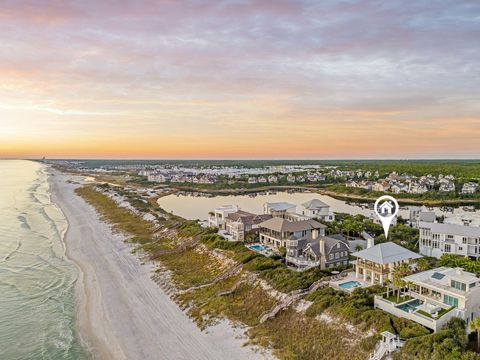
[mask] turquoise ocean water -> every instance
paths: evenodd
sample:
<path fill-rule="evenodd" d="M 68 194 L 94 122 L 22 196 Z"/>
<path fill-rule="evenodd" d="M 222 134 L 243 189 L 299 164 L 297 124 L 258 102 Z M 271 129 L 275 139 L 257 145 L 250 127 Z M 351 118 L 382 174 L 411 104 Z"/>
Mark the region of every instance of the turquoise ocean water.
<path fill-rule="evenodd" d="M 86 354 L 82 350 L 75 336 L 74 283 L 77 276 L 77 268 L 66 258 L 63 235 L 67 228 L 67 222 L 59 208 L 51 202 L 46 166 L 36 162 L 11 160 L 0 160 L 0 360 L 45 359 L 87 359 Z"/>

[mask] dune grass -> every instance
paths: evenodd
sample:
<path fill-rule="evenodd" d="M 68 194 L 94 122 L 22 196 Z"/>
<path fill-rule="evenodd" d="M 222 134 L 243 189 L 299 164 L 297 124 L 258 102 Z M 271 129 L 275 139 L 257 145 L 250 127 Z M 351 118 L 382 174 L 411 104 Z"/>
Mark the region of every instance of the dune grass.
<path fill-rule="evenodd" d="M 297 312 L 290 308 L 263 324 L 259 324 L 259 318 L 262 313 L 274 306 L 277 301 L 258 285 L 243 283 L 230 295 L 218 296 L 219 292 L 229 289 L 239 280 L 239 274 L 218 283 L 176 295 L 175 300 L 181 305 L 202 329 L 224 318 L 250 327 L 248 333 L 251 343 L 272 347 L 277 357 L 282 360 L 303 359 L 364 359 L 373 347 L 375 339 L 368 338 L 357 342 L 348 341 L 350 335 L 343 330 Z M 96 191 L 92 185 L 77 189 L 77 193 L 95 207 L 104 220 L 112 224 L 113 229 L 131 236 L 131 241 L 139 245 L 145 251 L 153 255 L 157 250 L 176 247 L 183 239 L 198 236 L 202 237 L 202 243 L 206 248 L 202 250 L 197 246 L 178 253 L 162 254 L 157 257 L 172 273 L 172 277 L 177 287 L 184 289 L 210 283 L 227 269 L 209 250 L 220 249 L 230 258 L 245 265 L 245 269 L 256 273 L 278 290 L 289 291 L 308 286 L 326 274 L 318 272 L 307 272 L 299 273 L 284 267 L 280 261 L 266 258 L 244 247 L 243 244 L 220 241 L 217 237 L 194 222 L 172 218 L 161 222 L 166 232 L 162 236 L 155 235 L 153 224 L 144 220 L 125 209 L 118 207 L 116 203 L 105 195 Z M 311 298 L 315 302 L 320 298 Z"/>

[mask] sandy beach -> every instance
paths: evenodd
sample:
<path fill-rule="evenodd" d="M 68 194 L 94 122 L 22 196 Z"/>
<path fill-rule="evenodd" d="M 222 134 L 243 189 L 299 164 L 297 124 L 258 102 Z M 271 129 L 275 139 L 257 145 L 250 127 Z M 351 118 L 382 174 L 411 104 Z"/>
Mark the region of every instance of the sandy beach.
<path fill-rule="evenodd" d="M 77 312 L 77 328 L 81 341 L 92 353 L 96 359 L 144 359 L 186 359 L 264 359 L 262 355 L 255 353 L 251 348 L 243 346 L 245 339 L 240 338 L 242 332 L 223 323 L 203 333 L 151 279 L 152 265 L 142 265 L 140 260 L 131 253 L 131 247 L 124 242 L 124 236 L 113 234 L 108 225 L 100 221 L 94 209 L 73 192 L 77 185 L 68 182 L 69 176 L 52 171 L 51 181 L 52 199 L 62 209 L 70 225 L 65 236 L 67 255 L 79 268 L 79 277 L 76 284 Z"/>

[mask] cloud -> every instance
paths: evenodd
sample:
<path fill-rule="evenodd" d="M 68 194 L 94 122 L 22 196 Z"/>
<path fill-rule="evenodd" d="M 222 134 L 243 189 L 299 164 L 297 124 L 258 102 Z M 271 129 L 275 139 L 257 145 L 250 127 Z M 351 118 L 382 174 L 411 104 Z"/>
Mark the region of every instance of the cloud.
<path fill-rule="evenodd" d="M 0 98 L 4 120 L 31 116 L 30 126 L 41 127 L 39 120 L 50 114 L 58 125 L 64 121 L 73 129 L 89 129 L 92 119 L 101 123 L 122 123 L 120 131 L 117 126 L 102 135 L 123 137 L 129 122 L 134 134 L 143 133 L 149 139 L 153 130 L 161 137 L 175 136 L 183 125 L 183 133 L 193 142 L 221 141 L 232 133 L 246 136 L 253 131 L 269 138 L 282 137 L 282 131 L 291 131 L 300 144 L 316 135 L 346 138 L 368 136 L 369 123 L 376 123 L 378 133 L 391 134 L 390 129 L 400 124 L 413 137 L 412 131 L 437 119 L 457 119 L 458 128 L 471 128 L 471 122 L 479 121 L 479 107 L 475 96 L 480 90 L 479 66 L 480 50 L 480 6 L 478 2 L 465 0 L 373 1 L 268 1 L 264 0 L 212 1 L 125 1 L 120 4 L 114 1 L 18 1 L 1 1 L 0 12 Z M 238 141 L 223 146 L 231 153 L 237 153 Z M 461 139 L 469 134 L 461 133 L 456 138 L 459 148 L 468 146 Z M 278 148 L 276 156 L 287 156 L 289 150 Z M 259 138 L 249 146 L 262 146 Z M 415 151 L 421 154 L 421 145 L 416 144 Z M 411 152 L 409 143 L 402 151 Z"/>

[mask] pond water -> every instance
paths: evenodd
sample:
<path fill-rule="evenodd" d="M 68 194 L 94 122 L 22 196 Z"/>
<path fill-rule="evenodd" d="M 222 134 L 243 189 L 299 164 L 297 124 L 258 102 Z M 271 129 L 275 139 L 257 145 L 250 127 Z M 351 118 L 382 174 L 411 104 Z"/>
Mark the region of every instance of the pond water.
<path fill-rule="evenodd" d="M 230 195 L 209 197 L 186 195 L 178 195 L 174 194 L 163 197 L 158 200 L 159 205 L 165 210 L 172 213 L 191 220 L 206 220 L 208 217 L 208 213 L 218 206 L 232 204 L 238 205 L 242 210 L 258 214 L 263 213 L 263 204 L 266 202 L 289 202 L 293 204 L 300 204 L 316 198 L 330 205 L 332 211 L 346 213 L 353 215 L 361 214 L 367 216 L 372 216 L 372 211 L 366 203 L 353 203 L 336 199 L 326 195 L 321 195 L 316 193 L 302 192 L 297 193 L 277 192 L 278 193 L 260 194 L 255 196 L 247 195 Z M 443 211 L 441 208 L 437 207 L 433 209 L 438 217 L 442 215 L 449 217 L 454 215 L 466 213 L 462 207 L 455 208 L 450 211 Z M 399 215 L 408 219 L 410 206 L 400 207 Z M 477 209 L 476 214 L 480 213 Z"/>

